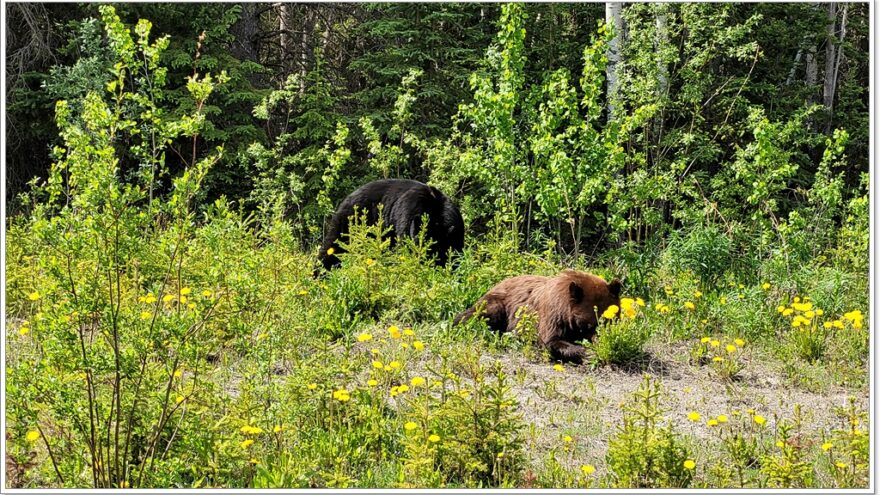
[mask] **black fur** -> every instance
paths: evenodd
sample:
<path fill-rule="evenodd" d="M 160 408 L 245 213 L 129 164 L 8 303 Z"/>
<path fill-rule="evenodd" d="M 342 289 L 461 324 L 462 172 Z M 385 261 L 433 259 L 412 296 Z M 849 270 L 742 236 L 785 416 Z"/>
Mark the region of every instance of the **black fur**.
<path fill-rule="evenodd" d="M 460 253 L 464 244 L 464 223 L 458 208 L 438 189 L 416 181 L 399 179 L 385 179 L 368 183 L 354 191 L 342 201 L 331 219 L 326 231 L 319 258 L 323 266 L 328 270 L 341 263 L 336 255 L 343 251 L 337 241 L 347 236 L 349 229 L 349 217 L 353 215 L 356 207 L 367 214 L 367 223 L 371 225 L 377 222 L 379 214 L 378 205 L 383 204 L 383 226 L 392 228 L 392 244 L 395 237 L 417 238 L 421 227 L 422 215 L 427 213 L 429 224 L 427 230 L 427 236 L 433 243 L 429 252 L 435 256 L 438 264 L 442 266 L 447 263 L 449 249 Z M 327 252 L 332 247 L 335 253 L 329 256 Z"/>

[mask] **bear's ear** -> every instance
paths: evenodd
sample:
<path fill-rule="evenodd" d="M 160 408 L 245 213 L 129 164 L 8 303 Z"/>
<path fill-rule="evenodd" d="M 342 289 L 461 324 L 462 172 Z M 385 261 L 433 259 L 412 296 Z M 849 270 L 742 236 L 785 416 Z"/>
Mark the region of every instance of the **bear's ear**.
<path fill-rule="evenodd" d="M 613 281 L 608 284 L 609 292 L 615 296 L 619 297 L 621 289 L 621 283 L 619 279 L 614 279 Z"/>
<path fill-rule="evenodd" d="M 572 281 L 569 286 L 569 291 L 571 299 L 574 304 L 579 304 L 583 300 L 584 294 L 583 289 L 576 283 Z"/>

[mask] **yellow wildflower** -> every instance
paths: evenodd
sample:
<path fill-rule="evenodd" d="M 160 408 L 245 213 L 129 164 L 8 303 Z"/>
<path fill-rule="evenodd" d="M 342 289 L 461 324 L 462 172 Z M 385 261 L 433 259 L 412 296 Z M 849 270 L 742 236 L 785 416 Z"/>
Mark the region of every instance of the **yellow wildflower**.
<path fill-rule="evenodd" d="M 684 461 L 683 466 L 685 468 L 689 470 L 694 470 L 696 465 L 695 461 L 691 460 L 692 459 L 688 459 Z"/>
<path fill-rule="evenodd" d="M 848 467 L 844 462 L 838 461 L 835 464 L 835 466 L 841 469 L 844 469 Z"/>
<path fill-rule="evenodd" d="M 403 331 L 403 335 L 410 336 L 414 336 L 415 334 L 415 332 L 411 329 L 413 328 L 405 328 Z"/>
<path fill-rule="evenodd" d="M 410 380 L 411 385 L 415 387 L 423 385 L 427 382 L 426 381 L 423 377 L 415 377 Z"/>
<path fill-rule="evenodd" d="M 399 339 L 401 337 L 401 333 L 399 329 L 396 325 L 393 325 L 389 327 L 388 331 L 391 337 L 395 339 Z"/>
<path fill-rule="evenodd" d="M 424 349 L 424 344 L 420 341 L 414 341 L 412 344 L 413 348 L 420 351 Z"/>
<path fill-rule="evenodd" d="M 694 293 L 694 297 L 698 299 L 701 297 L 702 297 L 703 293 L 701 291 L 697 290 Z"/>
<path fill-rule="evenodd" d="M 389 363 L 389 367 L 392 369 L 397 369 L 401 368 L 401 363 L 395 360 L 396 361 L 392 361 Z"/>
<path fill-rule="evenodd" d="M 733 353 L 737 351 L 736 346 L 735 346 L 731 344 L 727 344 L 725 347 L 725 350 L 729 353 Z"/>
<path fill-rule="evenodd" d="M 645 302 L 642 298 L 638 297 L 636 299 L 636 304 L 641 307 L 645 307 Z"/>
<path fill-rule="evenodd" d="M 373 360 L 375 361 L 372 361 L 372 367 L 378 369 L 382 369 L 384 366 L 382 362 L 377 360 Z"/>
<path fill-rule="evenodd" d="M 798 296 L 795 296 L 793 300 L 794 303 L 799 303 L 801 300 L 802 299 Z"/>
<path fill-rule="evenodd" d="M 826 329 L 831 329 L 833 326 L 833 322 L 829 321 L 825 321 L 827 322 L 824 322 L 823 327 Z"/>
<path fill-rule="evenodd" d="M 187 287 L 185 287 L 180 290 L 180 294 L 183 295 L 187 295 L 191 294 L 191 288 Z"/>
<path fill-rule="evenodd" d="M 39 432 L 40 431 L 32 430 L 27 432 L 26 436 L 26 440 L 29 442 L 34 442 L 40 438 L 41 436 Z"/>
<path fill-rule="evenodd" d="M 720 342 L 717 340 L 712 340 L 710 343 L 711 346 L 716 348 L 720 346 Z"/>
<path fill-rule="evenodd" d="M 760 425 L 764 425 L 766 421 L 766 420 L 763 416 L 759 415 L 755 415 L 753 419 L 756 424 Z"/>
<path fill-rule="evenodd" d="M 711 338 L 707 336 L 702 338 L 701 338 L 700 342 L 704 344 L 710 342 Z"/>
<path fill-rule="evenodd" d="M 620 308 L 616 305 L 610 305 L 602 314 L 603 317 L 607 319 L 611 319 L 616 315 Z"/>
<path fill-rule="evenodd" d="M 743 339 L 737 338 L 734 341 L 734 342 L 737 346 L 742 347 L 745 345 L 745 341 Z"/>
<path fill-rule="evenodd" d="M 553 369 L 558 372 L 562 372 L 564 371 L 564 367 L 560 364 L 556 363 L 558 364 L 554 364 Z"/>
<path fill-rule="evenodd" d="M 722 414 L 717 417 L 718 422 L 721 423 L 725 423 L 728 421 L 728 417 L 727 416 Z"/>
<path fill-rule="evenodd" d="M 398 387 L 398 391 L 401 393 L 404 393 L 408 391 L 409 390 L 409 386 L 405 384 L 403 384 Z"/>
<path fill-rule="evenodd" d="M 785 306 L 781 305 L 777 307 L 777 312 L 780 313 L 784 313 L 782 312 L 786 310 Z"/>
<path fill-rule="evenodd" d="M 178 403 L 178 404 L 184 401 L 186 399 L 183 396 L 179 395 L 176 398 L 176 403 Z"/>
<path fill-rule="evenodd" d="M 687 301 L 684 305 L 686 309 L 693 310 L 695 309 L 695 306 L 693 302 Z"/>
<path fill-rule="evenodd" d="M 717 426 L 718 424 L 718 420 L 714 419 L 710 419 L 707 421 L 707 425 L 710 426 Z"/>
<path fill-rule="evenodd" d="M 789 316 L 795 311 L 791 308 L 787 308 L 782 312 L 783 316 Z"/>
<path fill-rule="evenodd" d="M 761 285 L 762 289 L 767 290 L 772 286 L 767 282 L 766 282 Z"/>
<path fill-rule="evenodd" d="M 246 449 L 254 443 L 254 440 L 252 439 L 246 439 L 240 443 L 240 447 L 243 449 Z"/>
<path fill-rule="evenodd" d="M 307 385 L 307 388 L 310 390 L 314 390 L 317 388 L 317 384 L 315 383 L 311 383 Z"/>
<path fill-rule="evenodd" d="M 691 412 L 687 414 L 688 419 L 692 421 L 692 422 L 696 422 L 700 420 L 701 418 L 701 414 L 695 411 Z"/>
<path fill-rule="evenodd" d="M 428 441 L 433 442 L 431 443 L 436 443 L 440 441 L 440 436 L 436 434 L 432 434 L 428 437 Z"/>
<path fill-rule="evenodd" d="M 275 425 L 273 428 L 273 432 L 276 433 L 278 433 L 282 431 L 282 427 L 279 425 Z"/>
<path fill-rule="evenodd" d="M 359 342 L 365 342 L 370 340 L 374 337 L 371 334 L 367 333 L 363 333 L 357 336 L 358 343 Z"/>
<path fill-rule="evenodd" d="M 586 464 L 588 465 L 582 465 L 581 467 L 581 471 L 586 475 L 590 475 L 594 473 L 596 468 L 592 465 Z"/>
<path fill-rule="evenodd" d="M 571 443 L 573 440 L 572 436 L 566 435 L 563 437 L 563 441 L 566 443 Z"/>
<path fill-rule="evenodd" d="M 333 255 L 335 252 L 334 248 L 332 247 L 331 247 L 327 249 L 326 254 L 329 255 Z"/>
<path fill-rule="evenodd" d="M 721 296 L 719 299 L 719 302 L 721 305 L 725 305 L 727 301 L 725 296 Z"/>
<path fill-rule="evenodd" d="M 174 298 L 174 296 L 170 294 L 166 294 L 162 299 L 163 302 L 167 303 L 173 300 Z"/>
<path fill-rule="evenodd" d="M 182 375 L 182 371 L 179 369 L 174 371 L 173 376 L 175 378 L 180 378 Z"/>
<path fill-rule="evenodd" d="M 40 299 L 41 296 L 39 292 L 35 291 L 33 292 L 28 294 L 28 299 L 32 301 L 36 301 L 36 300 Z"/>
<path fill-rule="evenodd" d="M 714 362 L 722 362 L 723 360 L 723 358 L 719 356 L 714 356 L 712 360 Z"/>
<path fill-rule="evenodd" d="M 378 385 L 378 381 L 375 379 L 370 379 L 367 381 L 367 385 L 371 387 L 374 387 Z"/>
<path fill-rule="evenodd" d="M 144 302 L 148 304 L 150 304 L 155 303 L 157 299 L 153 293 L 148 293 L 148 295 L 144 298 Z"/>
<path fill-rule="evenodd" d="M 206 289 L 207 290 L 202 291 L 202 293 L 201 293 L 203 297 L 210 297 L 212 296 L 212 292 L 211 291 Z"/>
<path fill-rule="evenodd" d="M 417 423 L 411 421 L 406 423 L 405 422 L 404 429 L 407 431 L 411 431 L 417 428 L 419 428 L 418 427 Z"/>
<path fill-rule="evenodd" d="M 827 451 L 826 452 L 832 448 L 833 446 L 833 444 L 829 442 L 825 442 L 827 443 L 823 443 L 821 447 L 823 451 Z"/>

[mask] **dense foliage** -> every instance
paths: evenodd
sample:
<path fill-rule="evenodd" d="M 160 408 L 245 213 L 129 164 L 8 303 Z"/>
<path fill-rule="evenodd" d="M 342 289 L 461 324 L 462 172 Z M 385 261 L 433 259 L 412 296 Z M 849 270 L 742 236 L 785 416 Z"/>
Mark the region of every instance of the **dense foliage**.
<path fill-rule="evenodd" d="M 868 8 L 866 4 L 630 4 L 606 25 L 602 4 L 140 4 L 118 5 L 10 4 L 8 62 L 6 293 L 7 478 L 12 486 L 104 487 L 851 487 L 867 485 L 868 295 Z M 583 370 L 546 362 L 528 314 L 515 335 L 494 335 L 478 320 L 452 327 L 450 319 L 505 276 L 556 273 L 565 267 L 623 279 L 627 297 L 604 320 Z M 445 269 L 430 263 L 424 235 L 391 249 L 380 225 L 355 224 L 339 270 L 312 277 L 324 224 L 341 198 L 366 181 L 384 177 L 416 178 L 436 185 L 460 205 L 467 225 L 466 250 Z M 837 408 L 813 404 L 817 422 L 768 398 L 774 384 L 817 396 L 853 396 Z M 597 394 L 595 381 L 633 377 L 639 381 L 622 396 Z M 687 377 L 689 391 L 669 394 L 666 366 Z M 690 402 L 690 388 L 718 393 L 711 401 Z M 561 401 L 568 413 L 540 416 Z"/>

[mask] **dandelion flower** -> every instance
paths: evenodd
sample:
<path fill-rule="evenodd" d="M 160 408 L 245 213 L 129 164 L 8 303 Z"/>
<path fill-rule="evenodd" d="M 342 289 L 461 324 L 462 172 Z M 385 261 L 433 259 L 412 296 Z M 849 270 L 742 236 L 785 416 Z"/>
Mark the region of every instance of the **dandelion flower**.
<path fill-rule="evenodd" d="M 690 310 L 694 310 L 695 308 L 694 302 L 688 301 L 686 303 L 685 301 L 684 307 Z"/>
<path fill-rule="evenodd" d="M 690 421 L 695 422 L 699 421 L 701 418 L 701 414 L 695 411 L 691 411 L 693 412 L 688 413 L 687 416 Z"/>
<path fill-rule="evenodd" d="M 586 475 L 590 475 L 594 473 L 596 468 L 592 465 L 586 464 L 588 465 L 582 465 L 580 469 Z"/>
<path fill-rule="evenodd" d="M 431 443 L 436 443 L 440 441 L 440 436 L 436 434 L 432 434 L 428 437 L 428 441 L 433 442 Z"/>
<path fill-rule="evenodd" d="M 701 297 L 702 297 L 703 293 L 701 291 L 697 290 L 694 293 L 694 297 L 698 299 Z"/>
<path fill-rule="evenodd" d="M 781 305 L 777 307 L 777 312 L 779 313 L 783 313 L 785 311 L 786 307 Z"/>
<path fill-rule="evenodd" d="M 728 421 L 728 417 L 727 416 L 722 414 L 717 417 L 718 422 L 721 423 L 725 423 Z"/>
<path fill-rule="evenodd" d="M 420 351 L 424 349 L 424 344 L 420 341 L 414 341 L 412 344 L 413 348 Z"/>
<path fill-rule="evenodd" d="M 202 293 L 201 293 L 203 297 L 210 297 L 212 296 L 212 292 L 211 291 L 206 289 L 207 290 L 202 291 Z"/>
<path fill-rule="evenodd" d="M 240 443 L 240 447 L 243 449 L 246 449 L 254 443 L 254 440 L 252 439 L 246 439 Z"/>
<path fill-rule="evenodd" d="M 357 336 L 358 343 L 359 342 L 365 342 L 370 340 L 374 337 L 371 334 L 367 333 L 363 333 Z"/>
<path fill-rule="evenodd" d="M 812 319 L 815 315 L 815 312 L 811 310 L 809 310 L 804 313 L 804 317 L 808 319 Z"/>
<path fill-rule="evenodd" d="M 154 294 L 150 293 L 145 297 L 144 302 L 148 304 L 152 304 L 156 302 L 157 299 L 156 298 Z"/>
<path fill-rule="evenodd" d="M 371 258 L 369 258 L 366 260 L 366 264 L 368 267 L 373 265 L 375 262 L 376 261 Z"/>
<path fill-rule="evenodd" d="M 405 422 L 404 428 L 406 431 L 410 431 L 414 430 L 418 427 L 417 423 L 411 421 L 406 423 Z"/>
<path fill-rule="evenodd" d="M 35 291 L 33 292 L 28 294 L 28 299 L 32 301 L 36 301 L 36 300 L 40 299 L 41 296 L 39 292 Z"/>
<path fill-rule="evenodd" d="M 834 464 L 838 467 L 838 468 L 843 469 L 847 468 L 847 464 L 846 464 L 843 462 L 839 461 Z"/>
<path fill-rule="evenodd" d="M 396 361 L 392 361 L 389 363 L 389 367 L 392 369 L 397 369 L 401 368 L 401 363 L 395 360 Z"/>
<path fill-rule="evenodd" d="M 278 433 L 282 431 L 282 427 L 279 425 L 275 425 L 273 428 L 273 432 L 276 433 Z"/>
<path fill-rule="evenodd" d="M 832 448 L 833 446 L 833 444 L 829 442 L 825 442 L 827 443 L 823 443 L 821 447 L 823 451 L 827 451 L 826 452 Z"/>
<path fill-rule="evenodd" d="M 372 361 L 372 367 L 378 369 L 382 369 L 384 366 L 382 362 L 377 360 L 373 360 L 375 361 Z"/>
<path fill-rule="evenodd" d="M 722 362 L 723 360 L 723 358 L 719 356 L 714 356 L 712 360 L 714 362 Z"/>
<path fill-rule="evenodd" d="M 602 314 L 603 317 L 607 319 L 611 319 L 616 315 L 620 308 L 616 305 L 610 305 Z"/>
<path fill-rule="evenodd" d="M 716 348 L 720 346 L 720 342 L 717 340 L 712 340 L 710 343 L 711 346 Z"/>
<path fill-rule="evenodd" d="M 793 300 L 794 303 L 799 303 L 801 300 L 802 299 L 798 296 L 795 296 Z"/>
<path fill-rule="evenodd" d="M 707 336 L 702 338 L 701 338 L 700 342 L 704 344 L 710 342 L 711 340 L 711 338 Z"/>
<path fill-rule="evenodd" d="M 766 282 L 761 285 L 762 289 L 766 290 L 770 289 L 771 285 L 768 283 Z"/>
<path fill-rule="evenodd" d="M 691 460 L 692 459 L 688 459 L 684 461 L 683 466 L 685 468 L 689 470 L 694 470 L 696 465 L 695 461 Z"/>
<path fill-rule="evenodd" d="M 184 401 L 185 400 L 184 396 L 180 395 L 179 394 L 176 398 L 176 403 L 178 403 L 178 404 Z"/>
<path fill-rule="evenodd" d="M 367 385 L 371 387 L 374 387 L 378 385 L 378 381 L 374 379 L 370 379 L 367 381 Z"/>
<path fill-rule="evenodd" d="M 641 307 L 645 307 L 645 302 L 642 298 L 638 297 L 637 299 L 636 297 L 636 304 Z"/>
<path fill-rule="evenodd" d="M 753 419 L 755 423 L 759 425 L 763 425 L 766 423 L 766 419 L 763 416 L 759 415 L 755 415 Z"/>
<path fill-rule="evenodd" d="M 29 327 L 25 326 L 24 326 L 19 329 L 19 333 L 23 336 L 27 335 L 28 334 L 30 330 Z"/>
<path fill-rule="evenodd" d="M 826 329 L 831 329 L 833 326 L 833 322 L 829 321 L 825 321 L 827 322 L 824 322 L 823 327 Z"/>
<path fill-rule="evenodd" d="M 723 296 L 719 298 L 719 302 L 721 305 L 725 305 L 727 301 L 726 297 L 724 296 Z"/>
<path fill-rule="evenodd" d="M 415 333 L 412 328 L 405 328 L 403 331 L 403 335 L 408 336 L 414 336 L 415 334 Z"/>
<path fill-rule="evenodd" d="M 393 339 L 398 339 L 401 337 L 401 333 L 399 329 L 396 325 L 391 325 L 393 326 L 389 327 L 388 331 L 390 335 Z"/>
<path fill-rule="evenodd" d="M 718 421 L 717 419 L 710 419 L 707 421 L 707 425 L 710 426 L 717 426 L 719 422 Z"/>
<path fill-rule="evenodd" d="M 558 372 L 562 372 L 564 371 L 564 367 L 560 364 L 556 363 L 558 364 L 554 364 L 553 369 Z"/>
<path fill-rule="evenodd" d="M 179 369 L 174 371 L 173 376 L 175 378 L 180 378 L 182 375 L 182 371 Z"/>
<path fill-rule="evenodd" d="M 335 251 L 333 247 L 331 247 L 326 250 L 327 255 L 332 255 L 336 252 Z"/>
<path fill-rule="evenodd" d="M 32 430 L 27 432 L 26 436 L 26 440 L 29 442 L 34 442 L 39 439 L 42 435 L 38 432 L 40 431 Z"/>
<path fill-rule="evenodd" d="M 791 308 L 787 308 L 782 312 L 783 316 L 789 316 L 795 311 Z"/>
<path fill-rule="evenodd" d="M 571 443 L 573 440 L 572 436 L 566 435 L 563 437 L 563 441 L 566 443 Z"/>
<path fill-rule="evenodd" d="M 174 298 L 174 296 L 170 294 L 166 294 L 162 299 L 163 302 L 167 303 L 173 300 Z"/>
<path fill-rule="evenodd" d="M 822 309 L 818 308 L 815 309 L 815 313 L 817 316 L 821 316 L 825 313 L 824 312 Z"/>
<path fill-rule="evenodd" d="M 180 294 L 183 295 L 187 295 L 191 294 L 191 288 L 187 287 L 185 287 L 180 290 Z"/>
<path fill-rule="evenodd" d="M 735 346 L 731 344 L 727 344 L 725 347 L 725 350 L 729 353 L 733 353 L 737 351 L 736 346 Z"/>
<path fill-rule="evenodd" d="M 776 444 L 775 442 L 776 447 L 781 448 L 785 447 L 784 446 L 784 442 L 781 440 L 777 440 Z"/>
<path fill-rule="evenodd" d="M 425 378 L 421 377 L 413 377 L 410 382 L 412 386 L 420 386 L 425 384 L 426 382 Z"/>
<path fill-rule="evenodd" d="M 317 384 L 315 383 L 311 383 L 307 385 L 308 390 L 314 390 L 317 388 Z"/>
<path fill-rule="evenodd" d="M 630 298 L 623 298 L 621 299 L 620 300 L 620 306 L 623 308 L 627 308 L 631 307 L 634 303 L 634 299 Z"/>
<path fill-rule="evenodd" d="M 398 389 L 400 393 L 404 393 L 408 391 L 409 390 L 409 386 L 405 384 L 403 384 L 399 386 Z"/>
<path fill-rule="evenodd" d="M 742 347 L 744 346 L 746 342 L 743 339 L 737 338 L 734 341 L 734 342 L 737 346 Z"/>

